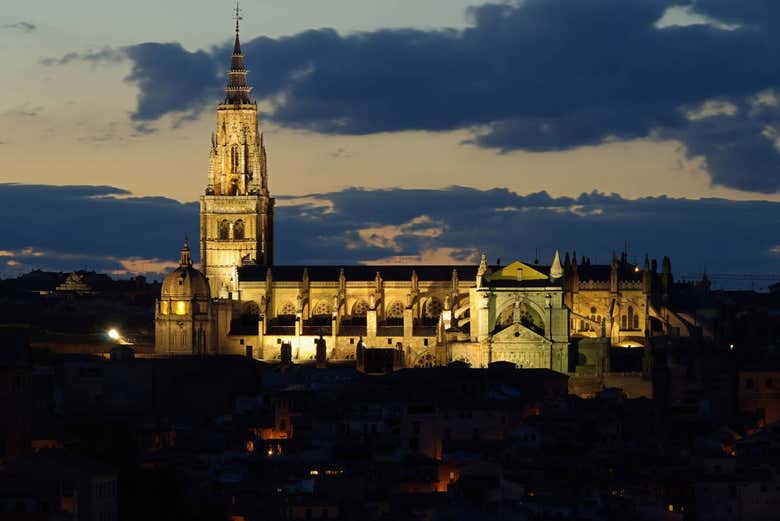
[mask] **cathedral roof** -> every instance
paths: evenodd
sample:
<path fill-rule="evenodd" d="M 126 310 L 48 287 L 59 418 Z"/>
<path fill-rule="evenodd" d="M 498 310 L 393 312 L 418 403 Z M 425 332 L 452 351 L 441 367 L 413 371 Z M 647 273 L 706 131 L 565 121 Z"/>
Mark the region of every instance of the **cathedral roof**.
<path fill-rule="evenodd" d="M 586 281 L 590 280 L 597 281 L 610 281 L 611 266 L 607 264 L 602 265 L 588 264 L 586 265 L 580 265 L 577 267 L 578 277 L 580 281 Z M 640 282 L 642 279 L 642 270 L 636 271 L 632 265 L 620 265 L 618 271 L 618 280 L 625 281 Z"/>
<path fill-rule="evenodd" d="M 457 271 L 459 279 L 475 279 L 478 267 L 475 265 L 354 265 L 350 266 L 274 266 L 270 268 L 272 280 L 279 281 L 301 281 L 306 268 L 310 282 L 338 282 L 342 268 L 347 281 L 374 281 L 378 271 L 384 281 L 410 281 L 414 271 L 421 281 L 451 281 L 453 269 Z M 267 268 L 258 266 L 245 266 L 238 269 L 238 276 L 240 281 L 266 281 Z"/>

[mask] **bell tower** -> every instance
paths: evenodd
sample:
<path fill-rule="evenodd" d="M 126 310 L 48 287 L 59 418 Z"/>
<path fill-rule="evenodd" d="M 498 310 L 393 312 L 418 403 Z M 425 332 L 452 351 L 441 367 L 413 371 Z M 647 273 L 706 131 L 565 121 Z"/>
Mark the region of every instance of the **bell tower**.
<path fill-rule="evenodd" d="M 267 159 L 263 136 L 258 129 L 258 111 L 256 102 L 251 99 L 245 64 L 239 37 L 240 8 L 236 5 L 236 34 L 224 100 L 217 108 L 217 127 L 211 138 L 207 187 L 200 199 L 200 229 L 201 271 L 208 277 L 212 296 L 224 298 L 230 297 L 237 298 L 236 268 L 241 265 L 254 264 L 269 266 L 273 264 L 273 222 L 274 200 L 269 194 Z"/>

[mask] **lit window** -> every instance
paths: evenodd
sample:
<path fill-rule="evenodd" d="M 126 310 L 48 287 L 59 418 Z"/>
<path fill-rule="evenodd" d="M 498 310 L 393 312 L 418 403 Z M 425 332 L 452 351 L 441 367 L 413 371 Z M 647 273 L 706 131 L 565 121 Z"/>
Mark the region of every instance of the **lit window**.
<path fill-rule="evenodd" d="M 174 313 L 177 315 L 185 315 L 187 312 L 187 305 L 186 301 L 176 301 L 174 305 Z"/>

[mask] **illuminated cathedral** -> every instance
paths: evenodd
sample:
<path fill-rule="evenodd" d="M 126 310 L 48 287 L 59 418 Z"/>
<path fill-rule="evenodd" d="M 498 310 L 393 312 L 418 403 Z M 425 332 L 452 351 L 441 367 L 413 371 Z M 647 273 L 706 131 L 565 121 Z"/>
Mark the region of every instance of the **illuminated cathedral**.
<path fill-rule="evenodd" d="M 587 258 L 556 254 L 549 265 L 516 261 L 505 265 L 489 265 L 484 254 L 475 265 L 289 266 L 274 264 L 274 199 L 270 196 L 268 160 L 263 134 L 259 132 L 257 103 L 252 100 L 237 25 L 235 42 L 223 102 L 217 106 L 217 128 L 211 137 L 206 188 L 200 199 L 200 270 L 194 268 L 187 243 L 182 247 L 180 266 L 165 278 L 155 312 L 155 351 L 160 354 L 239 354 L 266 361 L 283 360 L 324 363 L 353 360 L 360 368 L 373 349 L 391 353 L 394 367 L 427 367 L 461 361 L 480 368 L 504 360 L 525 368 L 547 368 L 566 373 L 576 364 L 588 363 L 600 371 L 607 371 L 609 347 L 644 347 L 652 335 L 690 335 L 691 319 L 671 311 L 666 304 L 672 282 L 671 263 L 665 258 L 660 269 L 646 257 L 642 266 L 629 263 L 625 255 L 615 256 L 609 265 L 592 265 Z M 577 360 L 570 359 L 574 344 L 578 344 Z"/>

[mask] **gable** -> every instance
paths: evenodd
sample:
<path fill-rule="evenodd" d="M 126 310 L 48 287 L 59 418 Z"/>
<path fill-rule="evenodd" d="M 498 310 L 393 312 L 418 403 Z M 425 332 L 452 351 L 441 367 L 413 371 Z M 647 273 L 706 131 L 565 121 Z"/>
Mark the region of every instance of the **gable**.
<path fill-rule="evenodd" d="M 502 281 L 500 280 L 513 281 L 547 280 L 548 276 L 533 267 L 519 261 L 516 261 L 499 269 L 488 276 L 488 281 Z"/>
<path fill-rule="evenodd" d="M 548 339 L 532 330 L 518 323 L 513 323 L 492 336 L 491 341 L 494 342 L 533 342 L 542 343 L 548 346 L 551 342 Z"/>

